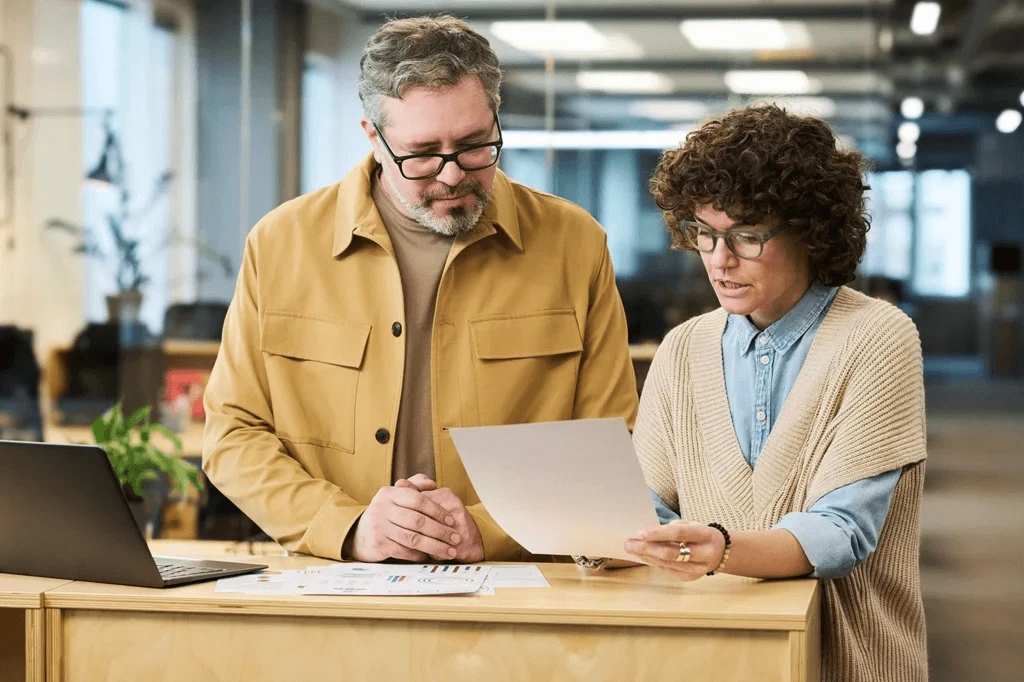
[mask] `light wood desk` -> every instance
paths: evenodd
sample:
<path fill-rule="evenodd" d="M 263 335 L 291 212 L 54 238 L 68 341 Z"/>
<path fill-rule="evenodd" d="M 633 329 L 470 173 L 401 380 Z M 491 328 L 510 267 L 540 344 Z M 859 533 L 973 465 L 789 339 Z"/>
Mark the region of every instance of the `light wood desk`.
<path fill-rule="evenodd" d="M 551 588 L 499 589 L 494 596 L 413 597 L 400 598 L 287 596 L 275 597 L 215 593 L 213 583 L 158 590 L 83 583 L 65 585 L 46 592 L 49 682 L 108 679 L 211 680 L 575 680 L 804 681 L 819 680 L 819 592 L 815 580 L 761 582 L 722 575 L 686 585 L 647 568 L 588 573 L 571 564 L 542 564 Z M 279 569 L 330 563 L 306 556 L 262 556 L 251 559 Z M 186 542 L 165 548 L 180 554 Z M 153 542 L 153 551 L 165 551 L 159 540 Z M 212 554 L 199 548 L 193 554 Z"/>
<path fill-rule="evenodd" d="M 45 678 L 45 638 L 44 593 L 48 590 L 67 584 L 68 580 L 40 578 L 0 573 L 0 680 L 25 680 L 29 682 L 43 682 Z"/>

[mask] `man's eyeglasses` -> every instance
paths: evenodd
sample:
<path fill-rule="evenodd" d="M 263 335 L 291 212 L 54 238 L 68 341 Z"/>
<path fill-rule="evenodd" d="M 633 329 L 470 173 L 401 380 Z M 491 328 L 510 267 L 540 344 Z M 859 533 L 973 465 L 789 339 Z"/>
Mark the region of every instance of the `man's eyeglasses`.
<path fill-rule="evenodd" d="M 473 145 L 449 154 L 431 153 L 396 156 L 385 139 L 379 127 L 373 125 L 385 148 L 398 167 L 403 177 L 409 180 L 423 180 L 439 175 L 447 163 L 454 162 L 462 170 L 468 172 L 481 170 L 497 164 L 503 144 L 500 122 L 495 114 L 494 120 L 498 133 L 498 140 Z"/>
<path fill-rule="evenodd" d="M 765 243 L 771 239 L 779 233 L 779 228 L 762 233 L 753 230 L 735 229 L 719 231 L 697 221 L 680 221 L 680 225 L 684 230 L 691 244 L 699 251 L 709 253 L 715 250 L 718 238 L 724 238 L 730 251 L 738 257 L 744 259 L 757 259 L 763 252 Z"/>

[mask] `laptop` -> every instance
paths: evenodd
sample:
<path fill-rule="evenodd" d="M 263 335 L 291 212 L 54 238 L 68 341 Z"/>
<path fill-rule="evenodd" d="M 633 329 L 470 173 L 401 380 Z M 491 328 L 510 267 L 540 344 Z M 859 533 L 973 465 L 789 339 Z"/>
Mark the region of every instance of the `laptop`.
<path fill-rule="evenodd" d="M 0 441 L 0 572 L 84 581 L 159 588 L 211 580 L 254 572 L 267 568 L 262 565 L 153 556 L 133 517 L 118 480 L 103 449 L 97 446 Z"/>

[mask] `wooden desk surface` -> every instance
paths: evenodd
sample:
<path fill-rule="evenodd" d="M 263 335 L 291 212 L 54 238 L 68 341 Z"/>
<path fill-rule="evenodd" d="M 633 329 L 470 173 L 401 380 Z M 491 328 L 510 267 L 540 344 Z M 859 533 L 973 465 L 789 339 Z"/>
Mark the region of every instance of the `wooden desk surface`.
<path fill-rule="evenodd" d="M 44 601 L 44 593 L 55 588 L 71 583 L 72 581 L 61 579 L 43 578 L 11 574 L 0 573 L 0 608 L 7 608 L 30 609 L 42 608 Z"/>
<path fill-rule="evenodd" d="M 687 584 L 647 567 L 588 573 L 572 564 L 539 564 L 552 588 L 499 589 L 494 596 L 412 597 L 261 596 L 215 592 L 213 582 L 161 590 L 75 582 L 49 591 L 46 595 L 46 607 L 66 609 L 287 616 L 551 624 L 577 624 L 630 626 L 778 630 L 803 631 L 811 608 L 817 603 L 817 580 L 759 581 L 722 575 Z M 332 562 L 308 556 L 233 556 L 233 560 L 266 564 L 275 569 L 295 569 Z M 155 552 L 174 551 L 174 546 L 153 542 Z M 191 551 L 190 556 L 212 556 L 213 552 Z"/>

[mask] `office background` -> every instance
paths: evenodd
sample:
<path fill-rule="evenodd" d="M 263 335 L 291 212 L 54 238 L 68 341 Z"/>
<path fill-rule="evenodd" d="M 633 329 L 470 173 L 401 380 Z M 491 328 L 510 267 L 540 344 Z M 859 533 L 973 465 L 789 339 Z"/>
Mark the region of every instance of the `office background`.
<path fill-rule="evenodd" d="M 169 402 L 165 388 L 193 386 L 208 371 L 246 233 L 261 216 L 286 199 L 338 180 L 370 149 L 360 127 L 356 79 L 363 43 L 387 16 L 449 11 L 465 18 L 491 40 L 505 70 L 501 116 L 506 142 L 500 166 L 510 177 L 581 204 L 605 225 L 642 379 L 644 349 L 676 324 L 716 305 L 700 264 L 693 254 L 673 252 L 646 183 L 662 150 L 679 143 L 702 119 L 748 103 L 766 100 L 828 120 L 845 144 L 872 159 L 869 244 L 856 287 L 899 304 L 920 328 L 927 376 L 930 452 L 923 518 L 923 578 L 934 680 L 1017 679 L 1024 655 L 1016 646 L 1024 598 L 1018 567 L 1024 558 L 1024 418 L 1024 300 L 1020 260 L 1024 236 L 1024 3 L 1017 0 L 864 1 L 624 0 L 397 0 L 0 0 L 0 117 L 0 349 L 0 435 L 49 438 L 60 425 L 84 424 L 121 396 L 115 365 L 166 379 L 159 397 L 137 396 L 139 402 Z M 182 523 L 200 536 L 236 539 L 258 531 L 236 520 L 213 490 Z"/>

